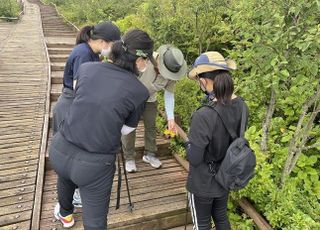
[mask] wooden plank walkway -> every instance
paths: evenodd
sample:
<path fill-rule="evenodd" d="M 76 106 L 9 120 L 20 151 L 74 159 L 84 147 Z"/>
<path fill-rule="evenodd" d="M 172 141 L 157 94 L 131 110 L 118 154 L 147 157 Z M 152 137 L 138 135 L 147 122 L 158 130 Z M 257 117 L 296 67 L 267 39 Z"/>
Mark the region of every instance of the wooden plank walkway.
<path fill-rule="evenodd" d="M 30 229 L 31 219 L 34 203 L 34 199 L 36 187 L 36 180 L 41 142 L 43 124 L 43 120 L 46 98 L 47 74 L 47 64 L 45 56 L 44 41 L 42 34 L 39 9 L 37 5 L 26 3 L 26 13 L 18 23 L 0 23 L 0 137 L 0 228 L 3 229 Z"/>
<path fill-rule="evenodd" d="M 15 24 L 0 23 L 0 50 L 0 195 L 0 229 L 62 229 L 61 224 L 53 219 L 53 207 L 57 201 L 56 184 L 57 177 L 48 160 L 46 146 L 50 144 L 52 132 L 48 127 L 52 109 L 61 92 L 62 75 L 65 61 L 74 45 L 76 33 L 75 29 L 65 23 L 57 13 L 53 6 L 41 4 L 39 0 L 31 0 L 25 2 L 26 13 L 19 22 Z M 128 203 L 126 187 L 123 180 L 121 195 L 122 199 L 120 209 L 115 211 L 115 193 L 117 182 L 113 186 L 108 219 L 108 229 L 170 229 L 184 224 L 186 199 L 185 191 L 186 171 L 171 155 L 168 142 L 161 134 L 157 138 L 157 144 L 163 165 L 161 169 L 156 170 L 141 161 L 144 145 L 144 128 L 141 122 L 137 130 L 136 150 L 139 158 L 137 162 L 138 172 L 133 174 L 129 174 L 129 184 L 135 211 L 130 213 L 127 208 Z M 83 229 L 82 224 L 81 209 L 76 209 L 75 217 L 77 222 L 74 229 Z"/>
<path fill-rule="evenodd" d="M 15 29 L 17 24 L 14 22 L 5 22 L 0 20 L 0 53 L 2 48 L 2 46 L 3 48 L 11 34 L 14 30 Z"/>

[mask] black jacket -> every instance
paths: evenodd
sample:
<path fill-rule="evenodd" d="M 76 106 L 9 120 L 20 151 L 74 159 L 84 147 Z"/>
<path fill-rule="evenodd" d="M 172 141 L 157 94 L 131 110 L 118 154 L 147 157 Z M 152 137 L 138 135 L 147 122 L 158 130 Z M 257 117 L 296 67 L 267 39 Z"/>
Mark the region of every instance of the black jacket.
<path fill-rule="evenodd" d="M 219 116 L 215 110 L 207 106 L 203 106 L 193 113 L 190 129 L 188 136 L 189 138 L 189 144 L 187 150 L 187 157 L 190 165 L 187 183 L 187 190 L 195 195 L 205 197 L 220 197 L 225 195 L 229 192 L 223 189 L 215 180 L 209 169 L 208 163 L 214 161 L 217 169 L 218 169 L 221 162 L 224 158 L 227 150 L 232 141 L 232 139 L 228 132 L 225 128 Z M 240 131 L 240 127 L 243 101 L 240 97 L 233 99 L 229 105 L 214 104 L 215 108 L 222 114 L 227 122 L 229 122 L 230 126 L 234 128 L 239 135 Z"/>

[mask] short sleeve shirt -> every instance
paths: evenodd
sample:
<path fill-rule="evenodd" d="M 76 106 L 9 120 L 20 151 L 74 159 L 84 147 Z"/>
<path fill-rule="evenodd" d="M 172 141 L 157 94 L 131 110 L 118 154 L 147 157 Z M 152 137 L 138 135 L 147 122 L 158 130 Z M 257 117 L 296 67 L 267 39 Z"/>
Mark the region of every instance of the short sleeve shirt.
<path fill-rule="evenodd" d="M 61 129 L 61 132 L 65 139 L 77 146 L 89 152 L 108 154 L 114 154 L 118 152 L 120 146 L 121 130 L 123 124 L 132 127 L 137 127 L 141 115 L 144 110 L 145 103 L 149 96 L 148 89 L 131 73 L 110 63 L 91 62 L 83 64 L 79 69 L 79 77 L 75 91 L 75 97 Z"/>
<path fill-rule="evenodd" d="M 156 94 L 158 91 L 165 90 L 174 93 L 174 90 L 176 82 L 175 81 L 164 78 L 161 74 L 158 74 L 155 72 L 153 64 L 149 62 L 147 65 L 147 67 L 146 71 L 139 76 L 138 79 L 145 85 L 149 92 L 150 96 L 148 100 L 148 102 L 154 102 L 158 99 L 156 99 Z M 154 53 L 154 57 L 156 58 L 157 54 L 158 53 Z"/>
<path fill-rule="evenodd" d="M 76 75 L 79 68 L 82 63 L 99 61 L 99 55 L 93 52 L 89 45 L 86 43 L 81 43 L 74 47 L 67 60 L 64 71 L 63 79 L 63 83 L 64 87 L 71 89 L 73 89 L 73 82 L 77 77 Z"/>

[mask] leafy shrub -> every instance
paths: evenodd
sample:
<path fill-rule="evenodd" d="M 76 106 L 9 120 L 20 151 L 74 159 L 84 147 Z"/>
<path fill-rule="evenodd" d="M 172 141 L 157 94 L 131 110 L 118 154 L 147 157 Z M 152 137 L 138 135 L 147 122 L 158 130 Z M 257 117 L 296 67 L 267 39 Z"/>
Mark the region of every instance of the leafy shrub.
<path fill-rule="evenodd" d="M 19 15 L 20 9 L 19 3 L 15 0 L 0 0 L 0 17 L 17 17 Z"/>

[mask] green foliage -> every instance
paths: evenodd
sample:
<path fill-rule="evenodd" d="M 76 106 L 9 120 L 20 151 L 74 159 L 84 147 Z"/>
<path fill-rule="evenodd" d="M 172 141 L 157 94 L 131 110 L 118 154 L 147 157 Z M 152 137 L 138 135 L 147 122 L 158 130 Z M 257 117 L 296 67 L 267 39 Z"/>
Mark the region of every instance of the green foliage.
<path fill-rule="evenodd" d="M 236 205 L 236 202 L 232 201 L 229 198 L 228 207 L 228 216 L 233 230 L 252 230 L 257 229 L 253 223 L 253 220 L 244 213 L 242 211 L 239 206 Z"/>
<path fill-rule="evenodd" d="M 188 78 L 184 78 L 177 83 L 175 91 L 177 92 L 175 95 L 175 113 L 179 115 L 181 118 L 182 124 L 182 128 L 187 131 L 190 124 L 191 118 L 191 114 L 200 106 L 200 102 L 204 95 L 200 89 L 200 88 L 197 82 L 189 80 Z"/>
<path fill-rule="evenodd" d="M 16 0 L 0 0 L 0 17 L 18 17 L 19 13 L 21 10 L 19 4 Z"/>
<path fill-rule="evenodd" d="M 303 105 L 314 93 L 317 86 L 320 82 L 319 70 L 320 62 L 320 1 L 302 0 L 280 0 L 276 1 L 260 0 L 221 1 L 217 0 L 156 0 L 133 1 L 125 0 L 116 1 L 90 0 L 55 0 L 64 14 L 72 21 L 81 26 L 85 24 L 93 24 L 103 20 L 114 20 L 123 33 L 131 28 L 140 28 L 147 31 L 156 42 L 156 47 L 165 43 L 174 44 L 183 51 L 189 64 L 202 52 L 209 50 L 217 50 L 237 61 L 238 68 L 233 74 L 236 87 L 236 93 L 244 97 L 250 109 L 249 128 L 246 135 L 256 153 L 257 161 L 256 175 L 246 188 L 231 195 L 235 199 L 244 196 L 249 198 L 275 229 L 320 229 L 320 207 L 319 203 L 320 195 L 320 159 L 319 155 L 320 147 L 306 150 L 297 161 L 296 166 L 283 187 L 280 186 L 283 168 L 288 157 L 290 144 L 303 110 Z M 177 83 L 175 94 L 175 113 L 180 116 L 183 129 L 188 130 L 192 112 L 196 110 L 203 95 L 196 82 L 185 78 Z M 263 132 L 262 127 L 270 101 L 271 90 L 275 92 L 276 98 L 275 109 L 268 134 L 268 151 L 263 152 L 259 149 Z M 238 208 L 229 204 L 229 216 L 235 229 L 253 229 L 251 220 L 239 214 Z M 318 114 L 313 125 L 306 133 L 308 137 L 307 146 L 320 142 L 320 115 Z M 186 156 L 180 139 L 173 139 L 171 146 L 172 150 Z M 166 121 L 159 117 L 157 123 L 159 130 L 163 131 L 166 127 Z M 163 95 L 159 93 L 159 107 L 163 110 Z M 312 110 L 306 112 L 305 118 L 311 117 Z M 320 98 L 316 103 L 320 103 Z"/>
<path fill-rule="evenodd" d="M 139 3 L 142 1 L 134 0 L 111 0 L 107 1 L 103 0 L 93 0 L 89 1 L 85 0 L 46 0 L 46 2 L 52 2 L 56 4 L 61 12 L 71 21 L 80 27 L 87 25 L 91 25 L 96 24 L 102 21 L 110 20 L 111 21 L 115 21 L 124 17 L 131 12 L 135 12 L 138 1 Z"/>

